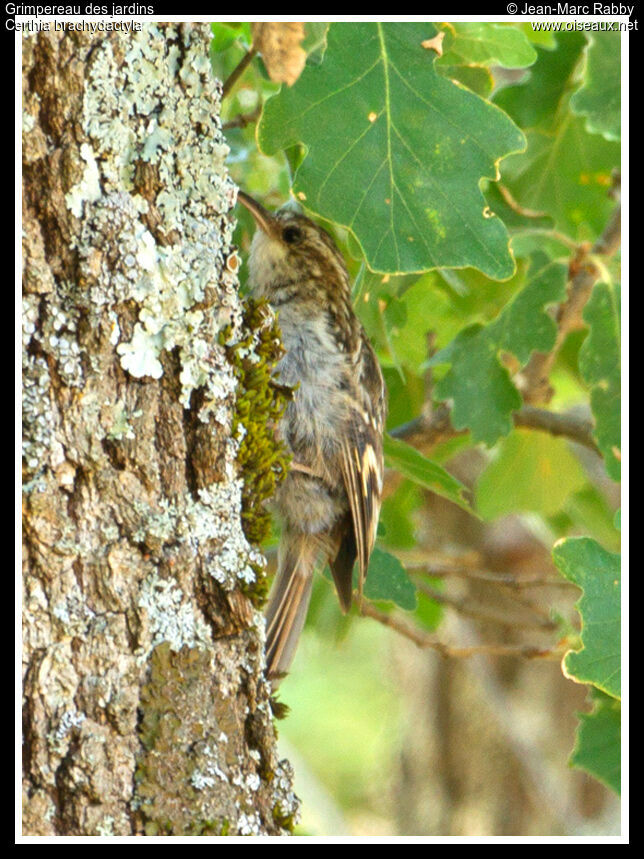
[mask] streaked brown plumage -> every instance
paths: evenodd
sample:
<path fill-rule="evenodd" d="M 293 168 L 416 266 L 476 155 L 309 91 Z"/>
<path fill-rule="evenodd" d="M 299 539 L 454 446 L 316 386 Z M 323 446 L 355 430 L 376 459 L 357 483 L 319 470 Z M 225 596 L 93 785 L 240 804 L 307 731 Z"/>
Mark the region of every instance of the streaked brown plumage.
<path fill-rule="evenodd" d="M 328 560 L 342 610 L 347 612 L 352 602 L 352 570 L 357 559 L 359 588 L 361 593 L 375 539 L 381 500 L 383 467 L 382 436 L 386 412 L 386 390 L 378 362 L 362 326 L 353 311 L 349 276 L 343 258 L 328 233 L 301 214 L 286 207 L 273 215 L 241 191 L 238 200 L 251 211 L 257 225 L 249 256 L 250 285 L 256 297 L 265 297 L 277 313 L 286 352 L 278 366 L 281 381 L 298 387 L 281 423 L 280 432 L 294 454 L 292 468 L 274 500 L 283 523 L 277 573 L 266 611 L 266 671 L 275 684 L 290 666 L 307 612 L 316 564 Z"/>

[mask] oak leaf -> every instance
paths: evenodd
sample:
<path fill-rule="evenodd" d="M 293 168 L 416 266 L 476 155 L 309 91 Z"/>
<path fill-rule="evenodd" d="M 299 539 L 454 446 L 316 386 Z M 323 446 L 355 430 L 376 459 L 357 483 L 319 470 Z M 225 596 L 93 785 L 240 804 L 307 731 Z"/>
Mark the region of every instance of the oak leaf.
<path fill-rule="evenodd" d="M 306 60 L 306 53 L 300 44 L 304 37 L 304 22 L 256 22 L 251 25 L 254 47 L 261 55 L 269 75 L 273 81 L 287 83 L 290 87 L 298 79 L 304 67 Z"/>

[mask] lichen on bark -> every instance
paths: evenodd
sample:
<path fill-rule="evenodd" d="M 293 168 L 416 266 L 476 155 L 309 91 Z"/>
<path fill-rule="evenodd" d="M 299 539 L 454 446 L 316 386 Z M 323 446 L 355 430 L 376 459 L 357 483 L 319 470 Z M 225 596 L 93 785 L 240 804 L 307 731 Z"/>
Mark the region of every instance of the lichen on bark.
<path fill-rule="evenodd" d="M 244 532 L 242 514 L 244 481 L 239 468 L 238 374 L 219 335 L 225 328 L 229 344 L 248 337 L 238 290 L 231 209 L 237 192 L 225 169 L 226 147 L 219 120 L 221 86 L 209 72 L 207 25 L 144 25 L 141 34 L 41 33 L 23 40 L 23 123 L 24 725 L 24 833 L 45 835 L 214 834 L 279 834 L 287 831 L 297 810 L 288 763 L 277 760 L 268 686 L 263 679 L 263 621 L 248 592 L 261 576 L 265 560 Z"/>

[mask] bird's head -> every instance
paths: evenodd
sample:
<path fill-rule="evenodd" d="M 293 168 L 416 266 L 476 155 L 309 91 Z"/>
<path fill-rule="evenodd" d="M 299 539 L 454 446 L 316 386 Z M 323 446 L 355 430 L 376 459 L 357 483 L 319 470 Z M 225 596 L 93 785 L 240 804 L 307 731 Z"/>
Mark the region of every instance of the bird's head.
<path fill-rule="evenodd" d="M 303 289 L 345 290 L 349 289 L 349 277 L 344 260 L 330 235 L 309 218 L 287 205 L 274 213 L 270 212 L 249 195 L 239 190 L 238 199 L 251 213 L 257 226 L 251 245 L 249 260 L 249 285 L 255 294 L 266 297 L 270 301 L 286 288 L 293 290 L 295 284 L 301 284 Z"/>

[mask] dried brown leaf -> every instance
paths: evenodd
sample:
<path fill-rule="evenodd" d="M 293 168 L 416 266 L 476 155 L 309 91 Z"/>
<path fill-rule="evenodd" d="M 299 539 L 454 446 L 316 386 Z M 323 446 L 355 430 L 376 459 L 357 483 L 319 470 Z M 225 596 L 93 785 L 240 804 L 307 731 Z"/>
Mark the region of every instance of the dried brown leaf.
<path fill-rule="evenodd" d="M 439 32 L 436 36 L 430 39 L 425 40 L 421 43 L 423 48 L 430 50 L 434 50 L 440 58 L 443 54 L 443 49 L 442 44 L 445 34 L 444 32 Z"/>
<path fill-rule="evenodd" d="M 261 54 L 270 78 L 275 82 L 286 82 L 289 86 L 293 85 L 300 75 L 304 67 L 306 59 L 306 53 L 300 45 L 304 37 L 304 22 L 256 22 L 251 25 L 254 47 Z"/>

